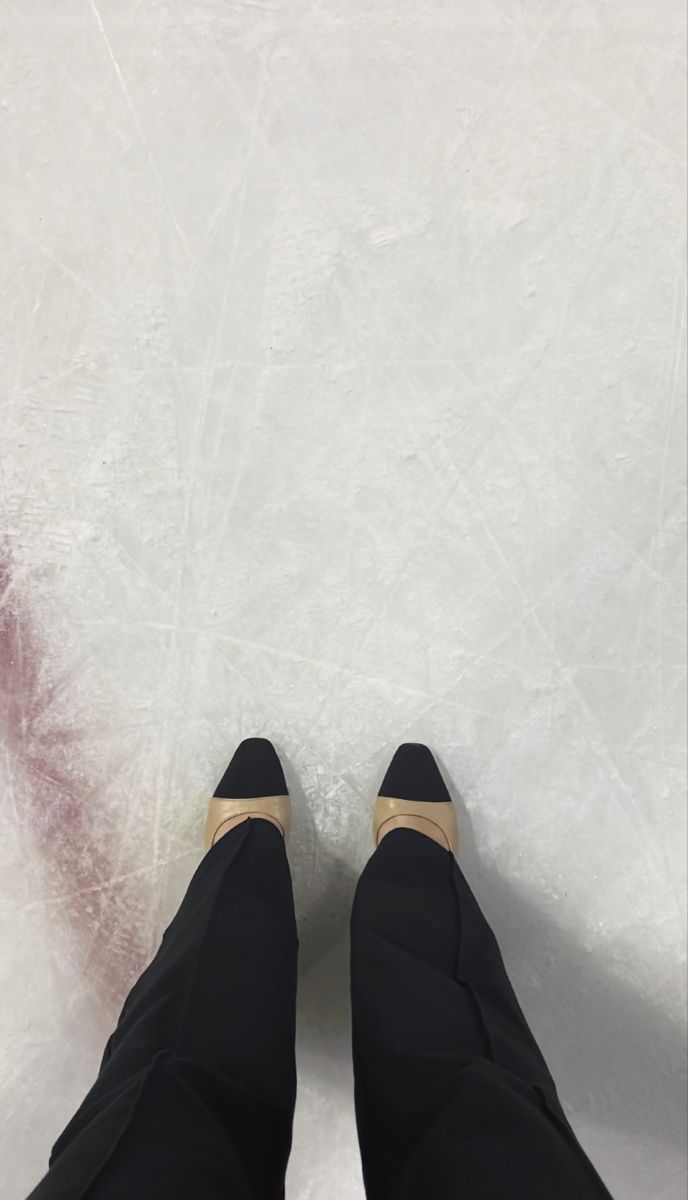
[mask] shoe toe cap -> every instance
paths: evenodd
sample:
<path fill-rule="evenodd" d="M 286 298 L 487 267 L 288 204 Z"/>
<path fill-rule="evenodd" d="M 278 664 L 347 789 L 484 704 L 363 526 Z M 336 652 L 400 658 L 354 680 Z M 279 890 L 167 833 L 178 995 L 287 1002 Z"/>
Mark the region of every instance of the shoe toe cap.
<path fill-rule="evenodd" d="M 214 793 L 216 797 L 225 799 L 283 795 L 288 793 L 285 777 L 279 758 L 271 742 L 263 738 L 248 738 L 241 743 L 235 753 Z"/>
<path fill-rule="evenodd" d="M 428 747 L 420 743 L 406 743 L 399 747 L 391 762 L 379 791 L 380 796 L 394 797 L 410 801 L 438 803 L 451 802 L 451 797 L 445 784 L 434 756 Z"/>

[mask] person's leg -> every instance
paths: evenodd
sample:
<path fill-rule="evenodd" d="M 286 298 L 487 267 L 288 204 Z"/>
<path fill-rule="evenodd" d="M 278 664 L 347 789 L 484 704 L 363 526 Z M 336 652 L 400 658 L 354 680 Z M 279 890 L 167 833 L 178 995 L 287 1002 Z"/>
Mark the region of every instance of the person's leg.
<path fill-rule="evenodd" d="M 294 1046 L 297 940 L 292 889 L 283 836 L 275 821 L 256 818 L 215 828 L 216 840 L 203 859 L 154 959 L 129 994 L 118 1025 L 107 1045 L 98 1080 L 54 1147 L 48 1174 L 32 1195 L 32 1200 L 121 1200 L 126 1196 L 145 1196 L 147 1200 L 227 1200 L 274 1200 L 283 1195 L 296 1091 Z M 261 807 L 248 798 L 269 797 L 286 812 L 286 782 L 270 743 L 254 739 L 240 746 L 216 794 L 231 807 L 231 798 L 240 797 L 254 811 Z"/>
<path fill-rule="evenodd" d="M 425 747 L 406 746 L 397 753 L 380 794 L 402 798 L 405 814 L 381 825 L 382 839 L 361 877 L 353 907 L 351 948 L 353 1041 L 357 1120 L 368 1200 L 418 1200 L 422 1195 L 444 1200 L 576 1200 L 595 1200 L 609 1196 L 574 1137 L 559 1103 L 552 1078 L 515 997 L 495 939 L 441 833 L 442 810 L 417 806 L 431 816 L 412 829 L 411 803 L 427 799 L 432 805 L 452 803 L 432 756 Z"/>

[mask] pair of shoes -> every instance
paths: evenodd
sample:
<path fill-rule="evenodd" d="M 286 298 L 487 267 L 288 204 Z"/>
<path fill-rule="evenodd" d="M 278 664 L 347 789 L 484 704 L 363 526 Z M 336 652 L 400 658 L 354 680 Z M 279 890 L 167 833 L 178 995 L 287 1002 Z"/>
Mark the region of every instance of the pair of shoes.
<path fill-rule="evenodd" d="M 454 806 L 431 751 L 422 744 L 407 743 L 398 748 L 387 771 L 374 805 L 373 834 L 376 846 L 392 829 L 409 828 L 423 833 L 454 854 L 458 853 L 458 831 Z M 225 833 L 244 820 L 257 817 L 269 820 L 288 838 L 290 824 L 290 800 L 282 766 L 272 744 L 267 739 L 251 738 L 241 743 L 223 776 L 210 803 L 205 828 L 205 845 L 207 850 Z"/>

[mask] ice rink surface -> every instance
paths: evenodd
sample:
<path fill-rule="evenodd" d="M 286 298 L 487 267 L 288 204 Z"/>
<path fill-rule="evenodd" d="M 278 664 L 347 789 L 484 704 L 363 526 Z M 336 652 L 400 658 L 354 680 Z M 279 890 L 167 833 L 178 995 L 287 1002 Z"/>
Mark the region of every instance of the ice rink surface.
<path fill-rule="evenodd" d="M 241 736 L 268 734 L 284 756 L 297 810 L 291 856 L 301 924 L 300 1092 L 289 1200 L 361 1200 L 348 1055 L 347 913 L 356 876 L 369 851 L 370 799 L 398 742 L 423 739 L 436 750 L 460 803 L 464 869 L 498 934 L 521 1001 L 549 1060 L 574 1127 L 618 1200 L 678 1200 L 684 1198 L 684 575 L 683 4 L 675 0 L 51 0 L 5 0 L 0 11 L 0 250 L 2 391 L 0 397 L 0 938 L 0 1151 L 3 1200 L 20 1200 L 42 1173 L 51 1143 L 85 1092 L 127 987 L 153 950 L 197 861 L 204 803 Z"/>

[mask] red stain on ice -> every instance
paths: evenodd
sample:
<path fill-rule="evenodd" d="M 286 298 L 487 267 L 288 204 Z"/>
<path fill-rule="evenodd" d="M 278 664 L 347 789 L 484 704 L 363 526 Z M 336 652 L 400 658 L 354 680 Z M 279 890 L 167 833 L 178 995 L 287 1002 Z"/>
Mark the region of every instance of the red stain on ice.
<path fill-rule="evenodd" d="M 113 864 L 104 848 L 103 829 L 94 837 L 93 821 L 97 819 L 98 800 L 80 785 L 68 761 L 70 731 L 56 727 L 50 712 L 54 689 L 49 680 L 44 649 L 29 612 L 12 589 L 12 562 L 8 549 L 0 544 L 0 735 L 16 765 L 27 850 L 37 849 L 50 865 L 59 895 L 66 897 L 55 910 L 66 915 L 83 954 L 82 968 L 86 982 L 95 987 L 111 1014 L 115 1013 L 146 958 L 146 948 L 131 919 L 134 897 L 113 879 Z"/>

